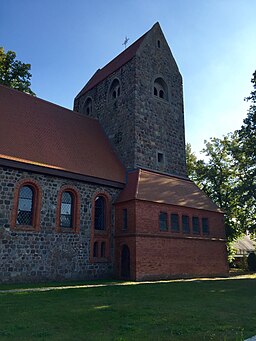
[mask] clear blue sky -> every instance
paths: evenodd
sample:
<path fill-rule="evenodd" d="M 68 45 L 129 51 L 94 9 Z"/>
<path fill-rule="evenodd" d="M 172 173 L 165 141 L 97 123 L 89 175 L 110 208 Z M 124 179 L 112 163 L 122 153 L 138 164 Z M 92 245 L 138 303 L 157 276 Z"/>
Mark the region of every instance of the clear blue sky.
<path fill-rule="evenodd" d="M 157 20 L 160 24 L 183 76 L 185 109 L 186 139 L 197 153 L 203 148 L 205 139 L 217 137 L 239 128 L 246 113 L 247 105 L 242 99 L 250 93 L 252 87 L 250 81 L 252 74 L 256 68 L 256 0 L 132 0 L 128 1 L 106 0 L 1 0 L 0 13 L 0 47 L 17 52 L 17 59 L 32 65 L 32 89 L 39 97 L 69 108 L 73 108 L 73 99 L 96 70 L 104 65 L 123 50 L 122 44 L 126 35 L 130 38 L 129 43 L 133 42 L 153 26 Z"/>

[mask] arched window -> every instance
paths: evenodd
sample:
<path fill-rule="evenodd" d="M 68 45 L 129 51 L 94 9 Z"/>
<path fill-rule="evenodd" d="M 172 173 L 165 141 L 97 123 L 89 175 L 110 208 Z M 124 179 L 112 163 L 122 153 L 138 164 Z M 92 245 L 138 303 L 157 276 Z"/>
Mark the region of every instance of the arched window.
<path fill-rule="evenodd" d="M 25 179 L 18 182 L 15 189 L 14 198 L 14 202 L 12 215 L 11 222 L 11 228 L 14 229 L 26 231 L 40 231 L 40 220 L 41 202 L 42 192 L 37 182 L 32 179 Z"/>
<path fill-rule="evenodd" d="M 106 244 L 107 243 L 103 242 L 101 244 L 101 256 L 103 259 L 106 255 Z"/>
<path fill-rule="evenodd" d="M 59 232 L 78 233 L 80 228 L 80 197 L 78 192 L 76 188 L 68 186 L 63 186 L 58 194 L 58 202 L 56 210 L 56 231 Z"/>
<path fill-rule="evenodd" d="M 92 113 L 92 99 L 89 97 L 88 97 L 85 102 L 84 107 L 84 113 L 87 115 L 91 115 Z"/>
<path fill-rule="evenodd" d="M 73 220 L 74 202 L 73 195 L 72 193 L 68 191 L 64 191 L 62 194 L 61 199 L 61 207 L 60 222 L 60 226 L 63 227 L 72 228 L 73 226 Z"/>
<path fill-rule="evenodd" d="M 167 85 L 163 79 L 159 77 L 154 81 L 154 83 L 153 92 L 155 97 L 157 97 L 165 100 L 168 101 L 168 89 Z"/>
<path fill-rule="evenodd" d="M 114 79 L 110 87 L 109 94 L 109 100 L 114 100 L 118 98 L 120 96 L 121 92 L 120 87 L 120 83 L 118 79 Z"/>
<path fill-rule="evenodd" d="M 94 242 L 93 249 L 93 257 L 98 257 L 98 242 L 96 242 L 98 241 Z"/>
<path fill-rule="evenodd" d="M 97 196 L 95 200 L 94 219 L 94 228 L 97 230 L 105 230 L 106 228 L 106 205 L 105 198 L 102 196 Z"/>
<path fill-rule="evenodd" d="M 35 195 L 33 187 L 29 185 L 25 185 L 20 188 L 18 202 L 18 210 L 16 224 L 18 225 L 22 225 L 33 226 L 33 222 L 35 206 L 34 201 L 35 199 Z"/>

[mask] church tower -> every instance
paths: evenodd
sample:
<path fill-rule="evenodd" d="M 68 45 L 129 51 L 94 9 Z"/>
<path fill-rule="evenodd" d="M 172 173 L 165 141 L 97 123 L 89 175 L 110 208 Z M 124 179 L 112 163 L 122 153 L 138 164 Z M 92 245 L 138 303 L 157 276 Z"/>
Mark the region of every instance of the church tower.
<path fill-rule="evenodd" d="M 99 120 L 120 159 L 128 170 L 140 168 L 182 176 L 186 176 L 185 149 L 182 78 L 159 24 L 157 22 L 151 29 L 104 67 L 96 72 L 75 99 L 74 110 Z"/>

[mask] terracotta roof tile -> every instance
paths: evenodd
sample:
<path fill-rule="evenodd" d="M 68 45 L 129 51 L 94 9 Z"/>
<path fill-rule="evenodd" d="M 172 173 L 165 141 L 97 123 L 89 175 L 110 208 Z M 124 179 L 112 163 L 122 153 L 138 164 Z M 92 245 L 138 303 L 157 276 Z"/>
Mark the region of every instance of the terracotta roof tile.
<path fill-rule="evenodd" d="M 125 170 L 113 150 L 98 121 L 51 103 L 6 87 L 0 85 L 0 157 L 5 159 L 21 161 L 25 163 L 40 165 L 46 167 L 64 170 L 74 173 L 91 176 L 123 183 L 125 182 Z"/>
<path fill-rule="evenodd" d="M 193 182 L 188 179 L 175 177 L 141 169 L 128 173 L 128 183 L 124 190 L 121 193 L 117 201 L 118 202 L 122 202 L 134 199 L 144 200 L 154 202 L 174 205 L 195 208 L 205 210 L 221 212 L 221 210 L 207 197 L 205 193 L 200 190 Z"/>

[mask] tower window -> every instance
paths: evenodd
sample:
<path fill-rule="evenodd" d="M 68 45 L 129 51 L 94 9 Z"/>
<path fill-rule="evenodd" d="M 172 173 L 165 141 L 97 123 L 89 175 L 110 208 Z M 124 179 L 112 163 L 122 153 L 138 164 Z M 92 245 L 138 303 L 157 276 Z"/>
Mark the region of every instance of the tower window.
<path fill-rule="evenodd" d="M 114 79 L 110 87 L 109 92 L 109 99 L 116 99 L 120 96 L 121 92 L 120 87 L 120 83 L 118 79 Z"/>
<path fill-rule="evenodd" d="M 87 115 L 91 115 L 92 113 L 92 99 L 89 97 L 88 97 L 85 102 L 84 107 L 84 113 Z"/>
<path fill-rule="evenodd" d="M 163 79 L 159 77 L 154 81 L 154 85 L 153 90 L 154 96 L 165 100 L 168 101 L 168 89 L 167 85 Z"/>
<path fill-rule="evenodd" d="M 161 152 L 157 152 L 157 160 L 158 164 L 163 164 L 164 162 L 164 154 Z"/>
<path fill-rule="evenodd" d="M 160 48 L 161 48 L 161 43 L 159 39 L 157 42 L 157 47 Z"/>

